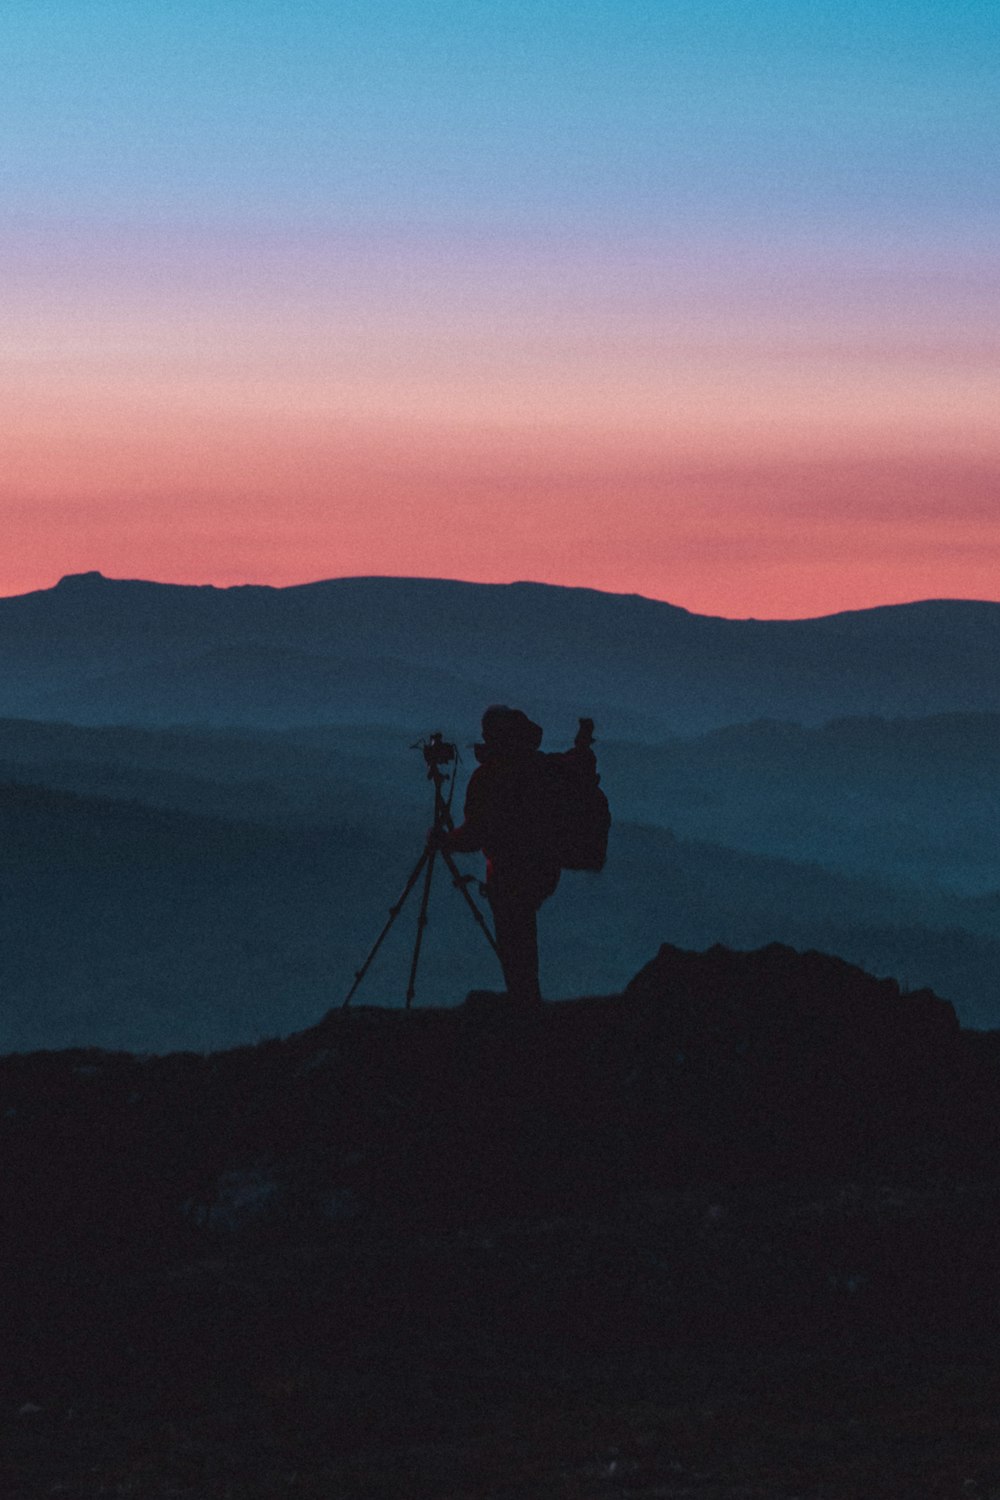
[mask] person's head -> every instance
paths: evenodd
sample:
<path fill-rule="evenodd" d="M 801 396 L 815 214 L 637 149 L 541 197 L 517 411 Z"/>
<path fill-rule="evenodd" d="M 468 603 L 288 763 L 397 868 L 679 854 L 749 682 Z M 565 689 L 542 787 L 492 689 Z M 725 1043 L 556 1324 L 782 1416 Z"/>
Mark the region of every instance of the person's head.
<path fill-rule="evenodd" d="M 523 753 L 537 750 L 540 746 L 543 734 L 542 727 L 532 721 L 522 710 L 511 708 L 505 705 L 495 704 L 486 709 L 482 718 L 482 732 L 484 747 L 491 754 Z"/>

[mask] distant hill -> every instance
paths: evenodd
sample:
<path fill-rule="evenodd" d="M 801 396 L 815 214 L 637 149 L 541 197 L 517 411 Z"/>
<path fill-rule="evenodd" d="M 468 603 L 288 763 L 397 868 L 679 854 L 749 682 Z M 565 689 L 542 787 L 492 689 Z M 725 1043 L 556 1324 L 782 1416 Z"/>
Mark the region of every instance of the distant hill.
<path fill-rule="evenodd" d="M 652 600 L 535 584 L 483 585 L 420 579 L 350 578 L 280 589 L 252 586 L 224 589 L 118 581 L 87 573 L 64 579 L 53 589 L 0 600 L 0 714 L 88 723 L 289 725 L 381 721 L 471 733 L 486 702 L 515 699 L 559 734 L 572 727 L 576 714 L 591 712 L 614 738 L 655 738 L 767 717 L 813 724 L 844 715 L 920 716 L 945 712 L 1000 711 L 1000 604 L 934 600 L 794 622 L 707 618 Z"/>
<path fill-rule="evenodd" d="M 422 760 L 403 729 L 380 726 L 328 726 L 317 730 L 159 729 L 124 726 L 83 726 L 60 722 L 0 719 L 0 782 L 38 784 L 87 796 L 138 801 L 150 807 L 293 827 L 369 826 L 375 820 L 414 819 L 418 828 L 429 817 L 430 799 Z"/>
<path fill-rule="evenodd" d="M 343 997 L 421 850 L 427 815 L 316 827 L 259 824 L 17 784 L 0 787 L 0 1051 L 89 1044 L 140 1051 L 218 1047 L 285 1033 L 308 1024 Z M 567 875 L 541 917 L 543 989 L 550 997 L 619 990 L 645 956 L 664 941 L 700 948 L 721 941 L 740 948 L 778 941 L 833 951 L 914 989 L 927 983 L 956 1004 L 966 1024 L 997 1024 L 995 977 L 1000 970 L 1000 901 L 972 900 L 839 875 L 823 868 L 675 838 L 667 830 L 616 824 L 608 868 L 600 878 Z M 416 1002 L 460 1002 L 468 990 L 500 984 L 496 961 L 449 886 L 442 880 L 433 898 Z M 359 1001 L 402 1004 L 416 921 L 417 898 L 412 898 L 359 992 Z"/>
<path fill-rule="evenodd" d="M 1000 714 L 952 714 L 918 720 L 846 719 L 811 727 L 767 721 L 647 744 L 600 739 L 600 768 L 618 821 L 667 827 L 680 837 L 823 866 L 892 883 L 902 881 L 978 895 L 1000 892 Z M 429 815 L 430 798 L 421 758 L 402 726 L 320 726 L 292 731 L 229 729 L 178 730 L 79 725 L 0 719 L 0 781 L 35 783 L 91 796 L 136 800 L 151 806 L 295 828 L 364 827 L 401 820 L 419 828 Z M 473 756 L 466 749 L 457 780 L 460 807 Z M 548 735 L 545 745 L 557 749 L 559 741 Z"/>
<path fill-rule="evenodd" d="M 650 745 L 606 742 L 599 747 L 604 781 L 622 818 L 671 827 L 678 835 L 825 865 L 839 870 L 981 894 L 1000 892 L 1000 714 L 944 714 L 922 719 L 847 718 L 810 727 L 767 720 Z"/>

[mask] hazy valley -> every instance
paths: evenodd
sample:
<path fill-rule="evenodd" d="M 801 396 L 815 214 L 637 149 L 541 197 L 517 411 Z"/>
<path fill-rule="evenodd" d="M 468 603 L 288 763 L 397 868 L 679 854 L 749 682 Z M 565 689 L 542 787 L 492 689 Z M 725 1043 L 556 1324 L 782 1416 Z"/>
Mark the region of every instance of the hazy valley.
<path fill-rule="evenodd" d="M 0 643 L 8 702 L 60 705 L 68 721 L 8 717 L 0 723 L 5 1049 L 92 1043 L 146 1050 L 227 1045 L 301 1027 L 340 1001 L 418 856 L 430 815 L 430 791 L 414 740 L 438 727 L 460 744 L 459 807 L 482 706 L 498 697 L 522 703 L 545 722 L 549 749 L 568 742 L 579 710 L 597 718 L 601 771 L 616 819 L 608 868 L 600 878 L 568 875 L 543 914 L 543 985 L 552 998 L 618 990 L 660 945 L 753 947 L 774 940 L 823 949 L 953 1000 L 967 1025 L 1000 1023 L 1000 713 L 966 706 L 983 688 L 1000 606 L 928 605 L 759 629 L 756 622 L 706 621 L 655 603 L 524 585 L 509 590 L 400 580 L 351 580 L 292 591 L 183 589 L 86 577 L 0 606 Z M 457 897 L 444 886 L 435 892 L 417 1002 L 458 1003 L 470 988 L 496 986 L 495 963 Z M 359 1000 L 401 1003 L 416 913 L 412 902 L 365 982 Z M 680 641 L 723 643 L 698 684 L 679 687 Z M 926 671 L 925 713 L 905 718 L 893 713 L 914 689 L 890 676 L 903 658 Z M 734 712 L 750 703 L 758 718 L 699 730 L 690 727 L 727 685 Z M 947 623 L 935 659 L 926 655 L 928 616 Z M 795 691 L 804 705 L 801 724 L 777 718 Z M 879 683 L 887 712 L 861 714 Z M 324 668 L 291 671 L 289 653 Z M 841 715 L 823 723 L 823 701 Z"/>

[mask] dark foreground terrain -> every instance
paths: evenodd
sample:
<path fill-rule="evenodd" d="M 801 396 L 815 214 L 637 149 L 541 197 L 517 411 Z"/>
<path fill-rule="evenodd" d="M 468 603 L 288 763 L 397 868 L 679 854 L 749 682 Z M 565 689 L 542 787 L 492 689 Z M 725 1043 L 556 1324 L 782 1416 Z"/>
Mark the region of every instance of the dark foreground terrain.
<path fill-rule="evenodd" d="M 455 1010 L 341 1010 L 289 1040 L 224 1053 L 143 1058 L 90 1051 L 13 1055 L 0 1060 L 0 1158 L 4 1179 L 4 1355 L 0 1367 L 0 1494 L 7 1497 L 372 1497 L 761 1500 L 891 1496 L 1000 1497 L 1000 1166 L 997 1161 L 1000 1052 L 992 1035 L 960 1032 L 950 1007 L 926 991 L 910 996 L 835 959 L 775 946 L 754 953 L 662 951 L 621 996 L 560 1003 L 520 1017 L 484 995 Z"/>

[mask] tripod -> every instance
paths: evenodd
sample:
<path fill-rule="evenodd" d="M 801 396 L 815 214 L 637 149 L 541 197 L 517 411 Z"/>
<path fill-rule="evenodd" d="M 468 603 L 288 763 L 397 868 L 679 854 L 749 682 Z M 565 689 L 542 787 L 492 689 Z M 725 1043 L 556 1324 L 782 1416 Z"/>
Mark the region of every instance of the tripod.
<path fill-rule="evenodd" d="M 411 1009 L 416 987 L 416 979 L 424 933 L 428 922 L 428 909 L 435 864 L 440 858 L 451 875 L 453 884 L 463 897 L 473 917 L 495 953 L 499 954 L 496 941 L 483 914 L 468 890 L 468 883 L 474 877 L 462 876 L 450 852 L 442 846 L 443 838 L 455 826 L 450 809 L 454 787 L 456 751 L 455 746 L 444 742 L 440 733 L 434 733 L 429 741 L 420 743 L 428 769 L 427 777 L 434 785 L 434 821 L 423 850 L 413 869 L 397 902 L 390 908 L 389 917 L 359 970 L 341 1008 L 347 1008 L 390 930 L 422 874 L 423 884 L 406 996 L 406 1010 Z M 443 788 L 450 777 L 442 767 L 452 762 L 450 793 L 445 797 Z"/>

